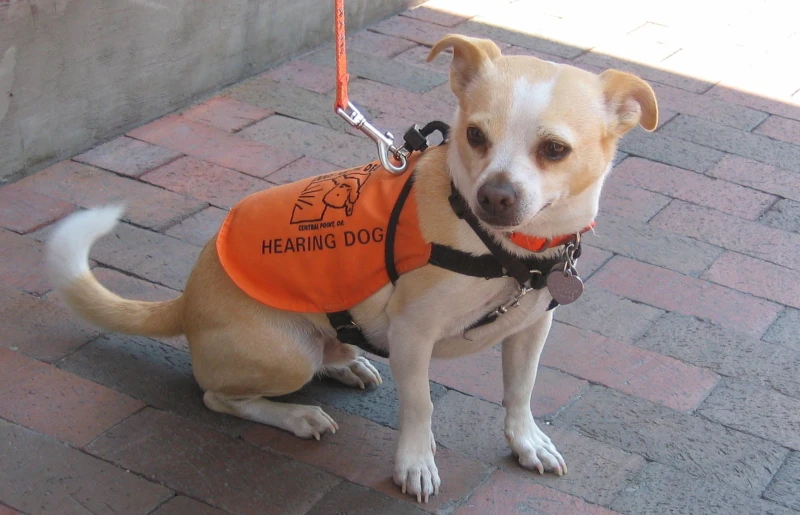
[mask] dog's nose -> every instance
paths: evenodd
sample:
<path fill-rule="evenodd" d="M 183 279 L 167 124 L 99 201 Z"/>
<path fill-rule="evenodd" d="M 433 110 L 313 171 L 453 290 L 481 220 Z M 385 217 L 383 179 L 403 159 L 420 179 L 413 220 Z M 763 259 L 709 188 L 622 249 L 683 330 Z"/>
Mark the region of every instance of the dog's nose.
<path fill-rule="evenodd" d="M 512 208 L 516 202 L 517 198 L 516 192 L 512 184 L 503 175 L 495 178 L 490 179 L 479 188 L 477 196 L 480 205 L 486 212 L 495 215 L 500 215 L 504 214 Z"/>

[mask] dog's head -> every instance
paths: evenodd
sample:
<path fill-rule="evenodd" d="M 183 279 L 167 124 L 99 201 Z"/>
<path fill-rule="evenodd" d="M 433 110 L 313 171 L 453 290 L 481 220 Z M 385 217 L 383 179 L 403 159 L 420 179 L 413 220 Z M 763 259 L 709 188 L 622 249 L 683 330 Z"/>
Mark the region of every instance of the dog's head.
<path fill-rule="evenodd" d="M 658 116 L 655 96 L 649 85 L 635 75 L 613 70 L 597 75 L 573 67 L 524 56 L 502 56 L 498 46 L 488 40 L 450 34 L 438 42 L 430 52 L 429 61 L 445 49 L 452 48 L 453 56 L 450 75 L 450 85 L 458 100 L 456 118 L 451 130 L 448 161 L 452 178 L 476 215 L 488 226 L 500 232 L 517 231 L 543 237 L 574 232 L 589 223 L 596 215 L 601 186 L 614 155 L 619 138 L 639 123 L 649 132 L 656 128 Z"/>

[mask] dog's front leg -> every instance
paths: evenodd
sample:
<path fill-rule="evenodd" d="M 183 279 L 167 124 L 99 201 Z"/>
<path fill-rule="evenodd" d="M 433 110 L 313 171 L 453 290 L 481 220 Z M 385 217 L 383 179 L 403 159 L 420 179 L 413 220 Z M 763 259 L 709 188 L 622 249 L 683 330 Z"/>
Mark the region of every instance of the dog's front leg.
<path fill-rule="evenodd" d="M 438 493 L 440 479 L 434 457 L 436 447 L 431 428 L 432 405 L 430 394 L 428 371 L 434 342 L 427 336 L 416 331 L 412 325 L 393 322 L 389 332 L 390 349 L 391 353 L 390 363 L 399 401 L 399 433 L 395 457 L 393 480 L 404 492 L 416 497 L 419 502 L 423 501 L 428 502 L 429 495 Z"/>
<path fill-rule="evenodd" d="M 530 406 L 540 355 L 552 323 L 552 310 L 531 327 L 505 339 L 502 346 L 504 393 L 503 405 L 506 409 L 505 434 L 507 441 L 523 467 L 530 470 L 537 469 L 541 475 L 545 470 L 554 472 L 560 476 L 567 472 L 565 461 L 552 443 L 549 437 L 540 430 L 534 421 Z"/>

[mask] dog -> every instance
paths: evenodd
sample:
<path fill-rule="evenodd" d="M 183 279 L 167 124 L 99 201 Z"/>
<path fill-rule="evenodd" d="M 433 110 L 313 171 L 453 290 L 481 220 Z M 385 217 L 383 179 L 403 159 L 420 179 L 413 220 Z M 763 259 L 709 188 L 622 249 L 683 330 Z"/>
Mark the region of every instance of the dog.
<path fill-rule="evenodd" d="M 548 239 L 578 233 L 595 220 L 602 187 L 620 138 L 637 124 L 652 132 L 658 124 L 658 107 L 650 85 L 633 75 L 612 69 L 599 74 L 526 56 L 503 56 L 493 41 L 449 34 L 432 47 L 428 60 L 451 48 L 450 86 L 459 102 L 447 143 L 424 151 L 413 169 L 419 231 L 425 240 L 473 256 L 487 255 L 491 244 L 455 213 L 449 200 L 458 193 L 482 230 L 505 254 L 521 259 L 558 259 L 562 248 L 546 248 L 536 254 L 518 245 L 511 235 Z M 149 336 L 186 335 L 190 348 L 194 376 L 204 392 L 204 403 L 212 410 L 284 429 L 302 438 L 316 438 L 339 427 L 320 407 L 279 403 L 268 399 L 296 391 L 320 373 L 355 387 L 381 383 L 381 376 L 357 347 L 342 342 L 324 314 L 286 311 L 260 303 L 237 286 L 221 263 L 214 238 L 201 252 L 182 295 L 166 302 L 140 302 L 120 298 L 100 285 L 88 268 L 89 249 L 95 240 L 114 229 L 122 209 L 106 206 L 75 214 L 60 223 L 47 247 L 48 270 L 58 293 L 76 313 L 107 330 Z M 511 276 L 486 280 L 427 264 L 403 273 L 395 283 L 387 283 L 348 310 L 372 348 L 390 351 L 390 364 L 400 404 L 393 481 L 420 503 L 439 492 L 440 478 L 436 464 L 428 370 L 431 358 L 456 358 L 502 344 L 505 421 L 504 436 L 522 468 L 565 475 L 568 466 L 549 438 L 537 427 L 529 407 L 540 355 L 551 325 L 553 297 L 545 287 L 519 297 L 521 288 Z M 494 322 L 474 327 L 476 322 L 497 306 L 510 306 Z M 377 181 L 372 179 L 349 190 L 347 197 Z"/>

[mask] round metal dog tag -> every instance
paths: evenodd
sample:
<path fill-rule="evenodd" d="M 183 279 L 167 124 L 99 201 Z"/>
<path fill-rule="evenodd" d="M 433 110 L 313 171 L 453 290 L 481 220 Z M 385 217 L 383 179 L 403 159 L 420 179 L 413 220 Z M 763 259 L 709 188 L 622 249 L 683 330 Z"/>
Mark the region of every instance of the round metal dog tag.
<path fill-rule="evenodd" d="M 570 304 L 579 298 L 583 292 L 584 286 L 582 281 L 578 276 L 574 275 L 569 271 L 565 273 L 561 266 L 556 266 L 548 275 L 546 279 L 546 285 L 553 299 L 561 305 Z"/>

